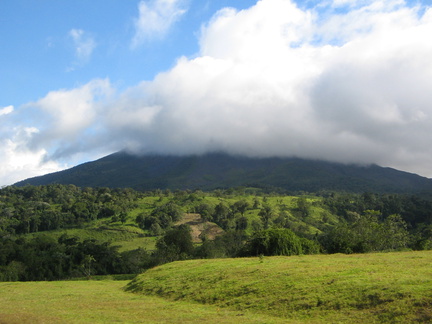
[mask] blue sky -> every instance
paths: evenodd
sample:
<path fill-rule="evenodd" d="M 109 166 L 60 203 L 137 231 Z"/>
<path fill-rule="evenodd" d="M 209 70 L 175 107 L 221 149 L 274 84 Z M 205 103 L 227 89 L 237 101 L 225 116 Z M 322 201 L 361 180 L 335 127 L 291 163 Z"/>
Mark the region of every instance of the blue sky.
<path fill-rule="evenodd" d="M 134 36 L 136 32 L 135 22 L 139 15 L 139 1 L 106 1 L 100 0 L 86 1 L 18 0 L 16 1 L 1 1 L 0 6 L 0 44 L 3 49 L 0 58 L 2 73 L 0 78 L 2 93 L 0 100 L 0 107 L 11 105 L 17 106 L 44 96 L 51 90 L 74 87 L 86 83 L 91 79 L 108 77 L 116 82 L 118 87 L 125 88 L 135 85 L 141 81 L 153 79 L 156 74 L 172 67 L 178 57 L 184 56 L 193 57 L 199 50 L 198 40 L 201 26 L 207 23 L 218 10 L 227 7 L 233 7 L 239 10 L 246 9 L 254 5 L 256 1 L 241 0 L 233 1 L 196 1 L 191 0 L 180 2 L 179 7 L 186 11 L 169 29 L 166 33 L 159 34 L 155 31 L 153 38 L 143 39 L 138 46 L 132 46 Z M 88 41 L 94 45 L 87 55 L 78 53 L 79 42 L 84 43 Z M 82 31 L 79 39 L 74 40 L 73 31 Z M 302 6 L 309 6 L 314 2 L 298 2 Z"/>
<path fill-rule="evenodd" d="M 6 185 L 25 178 L 59 170 L 123 149 L 138 153 L 199 154 L 215 150 L 254 156 L 295 156 L 361 164 L 376 163 L 432 177 L 431 122 L 432 118 L 432 13 L 430 1 L 366 0 L 293 1 L 287 0 L 136 0 L 55 1 L 51 0 L 2 0 L 0 8 L 0 185 Z"/>
<path fill-rule="evenodd" d="M 139 18 L 139 1 L 105 0 L 91 0 L 64 1 L 44 0 L 39 1 L 27 0 L 6 0 L 0 2 L 0 42 L 1 49 L 0 64 L 2 71 L 0 79 L 2 92 L 0 106 L 19 105 L 42 97 L 51 90 L 74 87 L 95 78 L 109 78 L 122 88 L 133 86 L 143 80 L 151 80 L 157 73 L 168 69 L 173 66 L 178 56 L 194 56 L 199 50 L 198 39 L 201 25 L 206 23 L 217 10 L 227 6 L 234 6 L 240 10 L 253 5 L 255 1 L 210 1 L 194 0 L 178 1 L 178 9 L 186 11 L 164 32 L 150 32 L 154 36 L 140 40 L 138 45 L 133 46 L 133 41 L 136 31 L 135 21 Z M 86 42 L 94 44 L 86 53 L 78 54 L 78 47 Z M 72 36 L 74 30 L 81 31 L 81 35 Z M 151 1 L 145 3 L 152 5 Z"/>

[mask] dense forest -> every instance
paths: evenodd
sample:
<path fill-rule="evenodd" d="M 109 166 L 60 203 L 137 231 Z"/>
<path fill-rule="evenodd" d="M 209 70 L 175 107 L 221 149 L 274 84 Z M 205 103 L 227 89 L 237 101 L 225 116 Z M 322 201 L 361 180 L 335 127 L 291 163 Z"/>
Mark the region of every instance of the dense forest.
<path fill-rule="evenodd" d="M 80 187 L 132 188 L 136 190 L 144 191 L 160 189 L 183 190 L 193 190 L 197 189 L 209 191 L 221 188 L 230 188 L 242 186 L 264 188 L 280 188 L 284 190 L 314 192 L 325 190 L 361 193 L 371 191 L 379 193 L 407 193 L 419 195 L 431 196 L 432 190 L 432 180 L 418 175 L 389 168 L 372 165 L 365 166 L 295 158 L 283 157 L 256 158 L 238 155 L 231 155 L 223 153 L 211 153 L 200 155 L 175 156 L 171 155 L 145 155 L 139 156 L 125 152 L 118 152 L 92 162 L 88 162 L 65 170 L 21 181 L 14 185 L 20 186 L 31 185 L 46 185 L 55 183 L 64 184 L 73 184 Z"/>
<path fill-rule="evenodd" d="M 51 280 L 111 274 L 137 273 L 159 264 L 183 259 L 278 255 L 290 255 L 324 253 L 359 253 L 410 249 L 421 250 L 432 248 L 432 201 L 411 195 L 363 193 L 357 194 L 335 192 L 289 195 L 242 187 L 208 192 L 183 190 L 158 190 L 141 192 L 130 189 L 82 188 L 71 185 L 52 184 L 44 186 L 7 187 L 0 190 L 0 281 L 27 280 Z M 143 238 L 154 238 L 155 243 L 151 248 L 138 245 L 121 249 L 114 234 L 126 229 Z M 93 229 L 95 233 L 106 232 L 109 239 L 103 240 L 93 237 L 82 237 L 79 232 L 85 229 Z M 203 228 L 218 228 L 217 234 L 206 232 Z M 69 229 L 75 229 L 74 235 L 66 234 Z M 198 237 L 192 235 L 199 226 Z M 188 217 L 194 220 L 189 222 L 184 221 Z"/>

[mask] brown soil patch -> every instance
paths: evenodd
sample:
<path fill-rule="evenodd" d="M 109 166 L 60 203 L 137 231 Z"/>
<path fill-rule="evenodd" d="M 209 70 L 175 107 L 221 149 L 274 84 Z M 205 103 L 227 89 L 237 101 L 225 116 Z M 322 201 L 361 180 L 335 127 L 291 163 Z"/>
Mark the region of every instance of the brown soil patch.
<path fill-rule="evenodd" d="M 176 225 L 186 224 L 190 226 L 192 238 L 193 242 L 198 243 L 202 242 L 201 237 L 205 235 L 208 239 L 213 240 L 218 236 L 223 235 L 223 229 L 213 222 L 203 221 L 200 214 L 188 213 L 184 215 L 182 220 L 176 223 Z"/>

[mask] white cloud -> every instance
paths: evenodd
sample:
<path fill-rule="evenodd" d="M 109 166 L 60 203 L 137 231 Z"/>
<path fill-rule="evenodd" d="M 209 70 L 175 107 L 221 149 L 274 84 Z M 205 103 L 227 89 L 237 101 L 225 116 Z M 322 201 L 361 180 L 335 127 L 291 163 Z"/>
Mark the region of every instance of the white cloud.
<path fill-rule="evenodd" d="M 176 23 L 180 18 L 186 12 L 184 0 L 151 0 L 149 1 L 140 1 L 138 6 L 139 12 L 139 16 L 135 21 L 135 34 L 132 40 L 131 46 L 134 48 L 140 45 L 145 41 L 159 38 L 165 36 L 174 23 Z"/>
<path fill-rule="evenodd" d="M 369 4 L 376 0 L 333 0 L 332 3 L 332 7 L 337 7 L 335 8 L 344 7 L 348 7 L 352 8 L 358 6 Z"/>
<path fill-rule="evenodd" d="M 96 48 L 96 43 L 93 37 L 88 33 L 81 29 L 72 29 L 68 32 L 73 42 L 75 54 L 77 60 L 73 65 L 80 65 L 86 63 L 91 57 L 95 48 Z"/>
<path fill-rule="evenodd" d="M 34 128 L 29 128 L 23 127 L 10 130 L 13 135 L 9 138 L 4 138 L 0 139 L 0 158 L 2 162 L 0 165 L 0 186 L 12 184 L 20 180 L 37 175 L 40 175 L 57 171 L 66 167 L 66 165 L 60 165 L 54 161 L 43 161 L 46 154 L 45 149 L 41 149 L 34 151 L 27 147 L 27 142 L 38 130 Z"/>
<path fill-rule="evenodd" d="M 74 155 L 82 150 L 86 151 L 92 148 L 92 140 L 88 138 L 97 135 L 104 112 L 102 108 L 103 103 L 113 94 L 113 90 L 108 80 L 104 79 L 96 79 L 80 87 L 73 89 L 67 89 L 50 92 L 43 98 L 26 106 L 26 113 L 34 113 L 33 122 L 37 124 L 40 131 L 29 140 L 29 144 L 33 149 L 48 148 L 49 158 L 66 158 Z"/>
<path fill-rule="evenodd" d="M 13 112 L 14 111 L 14 107 L 11 105 L 1 108 L 0 109 L 0 116 L 9 114 Z"/>
<path fill-rule="evenodd" d="M 106 128 L 99 124 L 103 119 L 105 101 L 114 93 L 109 80 L 97 79 L 75 89 L 52 91 L 43 98 L 34 103 L 30 103 L 18 109 L 12 115 L 12 106 L 6 107 L 0 110 L 9 114 L 0 114 L 3 123 L 7 125 L 20 125 L 0 129 L 0 158 L 2 162 L 0 166 L 0 186 L 12 183 L 25 178 L 59 170 L 77 162 L 81 162 L 85 151 L 85 159 L 96 158 L 111 152 L 107 143 Z"/>

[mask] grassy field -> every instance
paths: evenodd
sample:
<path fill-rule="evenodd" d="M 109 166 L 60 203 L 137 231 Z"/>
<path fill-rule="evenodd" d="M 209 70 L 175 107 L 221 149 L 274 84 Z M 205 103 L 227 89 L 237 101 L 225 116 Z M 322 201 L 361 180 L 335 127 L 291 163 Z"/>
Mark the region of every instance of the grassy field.
<path fill-rule="evenodd" d="M 14 282 L 0 283 L 0 323 L 195 323 L 203 321 L 210 323 L 429 323 L 432 319 L 432 251 L 350 255 L 325 255 L 182 261 L 168 264 L 148 270 L 133 281 L 114 280 L 110 277 L 105 280 L 41 282 Z"/>
<path fill-rule="evenodd" d="M 200 322 L 213 323 L 235 323 L 241 321 L 249 323 L 285 323 L 282 319 L 264 315 L 258 315 L 252 312 L 241 312 L 195 303 L 167 301 L 161 298 L 145 296 L 125 292 L 123 288 L 129 281 L 125 281 L 103 280 L 105 281 L 69 281 L 47 282 L 16 282 L 0 283 L 0 323 L 16 324 L 53 323 L 167 323 L 196 323 Z"/>
<path fill-rule="evenodd" d="M 169 300 L 179 300 L 217 306 L 240 311 L 247 310 L 262 314 L 280 317 L 288 321 L 297 321 L 315 323 L 335 323 L 339 322 L 364 323 L 396 323 L 419 322 L 430 323 L 432 319 L 432 251 L 351 255 L 322 255 L 291 257 L 275 257 L 186 261 L 173 263 L 152 269 L 141 275 L 127 287 L 130 291 L 163 297 Z"/>
<path fill-rule="evenodd" d="M 26 237 L 50 236 L 57 240 L 60 236 L 64 234 L 77 237 L 82 241 L 90 239 L 94 239 L 101 242 L 109 242 L 113 245 L 118 246 L 120 252 L 136 249 L 139 247 L 149 250 L 154 250 L 157 237 L 153 237 L 147 236 L 145 231 L 139 228 L 130 217 L 127 223 L 123 224 L 119 222 L 114 223 L 110 223 L 106 220 L 100 220 L 88 223 L 82 228 L 76 228 L 62 229 L 50 231 L 45 231 L 27 234 Z"/>

